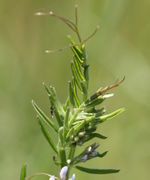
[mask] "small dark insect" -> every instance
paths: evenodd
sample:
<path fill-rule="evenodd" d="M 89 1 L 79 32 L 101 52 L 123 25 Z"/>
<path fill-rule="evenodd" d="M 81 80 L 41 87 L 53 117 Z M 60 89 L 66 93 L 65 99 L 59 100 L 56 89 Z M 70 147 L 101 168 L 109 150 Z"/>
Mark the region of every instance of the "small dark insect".
<path fill-rule="evenodd" d="M 53 161 L 56 161 L 56 156 L 54 154 L 53 159 Z"/>
<path fill-rule="evenodd" d="M 54 107 L 52 105 L 50 108 L 50 113 L 53 119 L 54 113 Z"/>

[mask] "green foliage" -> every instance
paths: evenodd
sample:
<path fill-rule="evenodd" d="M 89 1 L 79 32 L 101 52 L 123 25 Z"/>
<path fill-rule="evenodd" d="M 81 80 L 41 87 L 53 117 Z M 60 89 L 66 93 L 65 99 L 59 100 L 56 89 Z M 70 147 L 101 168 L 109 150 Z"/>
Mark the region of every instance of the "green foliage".
<path fill-rule="evenodd" d="M 49 134 L 45 126 L 43 125 L 41 120 L 39 118 L 39 124 L 41 128 L 41 130 L 44 136 L 53 150 L 56 152 L 54 153 L 58 153 L 57 150 L 57 148 L 55 144 Z"/>
<path fill-rule="evenodd" d="M 26 176 L 26 165 L 23 165 L 21 169 L 20 178 L 20 180 L 25 180 Z"/>
<path fill-rule="evenodd" d="M 92 174 L 108 174 L 117 173 L 121 170 L 113 169 L 91 169 L 79 166 L 76 166 L 77 169 L 84 172 Z"/>
<path fill-rule="evenodd" d="M 32 104 L 37 113 L 39 118 L 41 118 L 41 120 L 48 126 L 53 128 L 51 129 L 53 129 L 57 132 L 58 131 L 56 127 L 50 118 L 47 116 L 45 114 L 38 106 L 33 100 L 32 103 Z"/>
<path fill-rule="evenodd" d="M 67 165 L 70 169 L 75 166 L 78 170 L 94 174 L 105 174 L 116 173 L 120 170 L 107 169 L 109 170 L 101 169 L 90 169 L 74 165 L 80 163 L 85 162 L 91 159 L 98 158 L 103 158 L 107 153 L 107 151 L 102 153 L 97 151 L 99 144 L 91 142 L 93 143 L 86 148 L 83 152 L 78 155 L 74 154 L 77 147 L 81 146 L 87 142 L 92 140 L 92 142 L 94 138 L 105 139 L 107 138 L 97 131 L 98 125 L 106 121 L 115 117 L 124 111 L 124 108 L 121 108 L 112 112 L 108 114 L 105 114 L 105 110 L 102 106 L 102 103 L 107 99 L 113 96 L 113 94 L 109 94 L 108 91 L 115 87 L 117 87 L 122 81 L 113 84 L 104 88 L 98 89 L 94 94 L 90 96 L 88 95 L 89 79 L 89 66 L 87 63 L 87 58 L 86 54 L 85 45 L 86 40 L 82 41 L 79 32 L 77 24 L 77 8 L 75 12 L 76 23 L 74 23 L 68 19 L 55 15 L 53 12 L 40 14 L 41 15 L 50 15 L 56 17 L 62 21 L 70 27 L 77 35 L 79 39 L 79 43 L 76 43 L 73 38 L 69 35 L 70 46 L 69 46 L 73 53 L 73 57 L 71 63 L 72 78 L 69 82 L 69 90 L 67 99 L 64 104 L 60 102 L 58 98 L 54 87 L 48 86 L 44 83 L 44 87 L 47 93 L 54 116 L 57 122 L 57 125 L 54 124 L 53 117 L 48 117 L 39 107 L 33 100 L 32 104 L 38 116 L 38 121 L 42 132 L 49 144 L 56 154 L 56 158 L 54 158 L 55 164 L 62 167 Z M 54 141 L 50 134 L 51 130 L 53 130 L 57 133 L 58 137 L 58 142 Z M 94 33 L 87 38 L 87 40 L 95 34 L 95 30 Z M 24 170 L 23 169 L 21 174 L 24 174 Z M 25 177 L 24 175 L 21 176 Z"/>

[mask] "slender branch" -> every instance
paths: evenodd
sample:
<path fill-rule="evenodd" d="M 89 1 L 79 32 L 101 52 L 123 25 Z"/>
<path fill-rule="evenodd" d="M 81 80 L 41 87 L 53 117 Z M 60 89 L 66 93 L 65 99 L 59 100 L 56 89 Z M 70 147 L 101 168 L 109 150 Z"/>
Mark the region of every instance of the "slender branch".
<path fill-rule="evenodd" d="M 41 176 L 46 176 L 50 177 L 54 176 L 47 173 L 37 173 L 25 179 L 26 180 L 30 180 L 34 178 L 34 177 Z M 55 179 L 60 179 L 57 177 L 55 177 Z"/>
<path fill-rule="evenodd" d="M 76 3 L 75 8 L 75 24 L 77 28 L 78 26 L 78 5 Z"/>
<path fill-rule="evenodd" d="M 65 50 L 66 49 L 71 48 L 75 45 L 69 45 L 70 46 L 66 46 L 62 48 L 54 49 L 49 49 L 45 50 L 45 53 L 50 53 L 61 52 Z M 95 34 L 96 35 L 97 32 L 99 28 L 99 26 L 97 26 L 93 33 L 90 35 L 85 39 L 78 44 L 75 44 L 78 46 L 82 45 L 92 38 Z M 81 38 L 80 39 L 81 41 Z"/>
<path fill-rule="evenodd" d="M 43 12 L 39 12 L 35 13 L 35 15 L 40 16 L 52 16 L 57 18 L 63 22 L 68 26 L 70 27 L 68 28 L 71 28 L 76 34 L 78 38 L 80 43 L 82 42 L 80 34 L 78 28 L 76 22 L 77 24 L 77 8 L 75 8 L 76 10 L 74 11 L 76 11 L 75 15 L 76 23 L 73 23 L 72 21 L 68 19 L 55 14 L 53 11 L 51 11 L 47 13 Z"/>
<path fill-rule="evenodd" d="M 97 32 L 99 30 L 99 26 L 97 26 L 93 33 L 86 38 L 86 39 L 81 42 L 81 44 L 83 44 L 93 37 Z"/>
<path fill-rule="evenodd" d="M 104 88 L 100 89 L 97 93 L 98 95 L 103 94 L 104 94 L 108 91 L 119 86 L 125 79 L 125 75 L 122 80 L 118 81 L 118 80 L 112 84 L 108 86 L 107 86 Z"/>

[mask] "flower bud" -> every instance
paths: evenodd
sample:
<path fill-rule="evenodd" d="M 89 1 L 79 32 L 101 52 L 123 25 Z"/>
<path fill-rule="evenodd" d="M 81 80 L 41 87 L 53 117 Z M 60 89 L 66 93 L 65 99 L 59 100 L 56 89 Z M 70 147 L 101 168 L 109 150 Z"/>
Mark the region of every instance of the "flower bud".
<path fill-rule="evenodd" d="M 88 155 L 86 154 L 82 157 L 81 161 L 84 162 L 88 160 Z"/>
<path fill-rule="evenodd" d="M 84 137 L 85 133 L 85 131 L 81 132 L 80 131 L 78 135 L 79 137 L 80 138 Z"/>
<path fill-rule="evenodd" d="M 73 174 L 71 178 L 68 180 L 75 180 L 75 174 Z"/>
<path fill-rule="evenodd" d="M 75 142 L 78 142 L 79 141 L 79 137 L 76 136 L 74 139 Z"/>
<path fill-rule="evenodd" d="M 55 180 L 55 176 L 52 176 L 48 179 L 51 180 Z"/>
<path fill-rule="evenodd" d="M 61 169 L 60 174 L 60 179 L 62 180 L 66 180 L 66 175 L 68 171 L 68 167 L 66 166 L 65 166 Z"/>

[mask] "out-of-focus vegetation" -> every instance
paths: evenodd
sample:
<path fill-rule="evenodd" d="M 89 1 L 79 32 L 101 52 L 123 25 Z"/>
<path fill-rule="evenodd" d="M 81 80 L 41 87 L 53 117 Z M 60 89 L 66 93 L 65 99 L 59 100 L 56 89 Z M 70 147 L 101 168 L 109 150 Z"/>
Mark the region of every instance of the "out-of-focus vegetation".
<path fill-rule="evenodd" d="M 54 49 L 65 46 L 69 43 L 65 35 L 72 33 L 65 25 L 55 19 L 48 17 L 40 17 L 34 16 L 35 12 L 43 10 L 45 11 L 52 10 L 63 16 L 73 17 L 74 5 L 75 1 L 71 0 L 21 0 L 23 1 L 16 0 L 12 1 L 0 0 L 0 179 L 19 179 L 20 166 L 27 161 L 29 173 L 33 173 L 39 171 L 46 171 L 52 173 L 57 174 L 57 170 L 53 164 L 52 159 L 53 152 L 44 139 L 40 131 L 37 123 L 35 114 L 31 105 L 31 99 L 35 99 L 38 104 L 49 113 L 49 104 L 47 96 L 42 86 L 42 82 L 44 81 L 55 86 L 59 96 L 63 102 L 67 94 L 67 81 L 71 78 L 70 65 L 71 53 L 69 49 L 61 53 L 49 54 L 45 54 L 44 50 L 48 48 Z M 78 180 L 84 179 L 123 180 L 129 179 L 146 180 L 150 177 L 149 171 L 150 163 L 150 145 L 149 141 L 150 135 L 150 106 L 149 102 L 150 96 L 150 30 L 150 0 L 139 1 L 121 0 L 78 0 L 80 21 L 80 30 L 83 38 L 88 36 L 99 23 L 100 29 L 96 36 L 87 43 L 88 59 L 90 66 L 90 91 L 91 93 L 100 86 L 104 86 L 113 82 L 118 78 L 126 76 L 126 80 L 119 88 L 115 90 L 115 97 L 106 102 L 107 109 L 113 110 L 122 106 L 126 107 L 126 112 L 109 123 L 106 122 L 101 130 L 103 134 L 109 137 L 106 141 L 100 142 L 102 151 L 108 149 L 109 153 L 106 157 L 96 162 L 91 160 L 88 164 L 92 167 L 112 167 L 121 168 L 121 173 L 114 175 L 96 176 L 84 174 L 75 171 Z"/>

